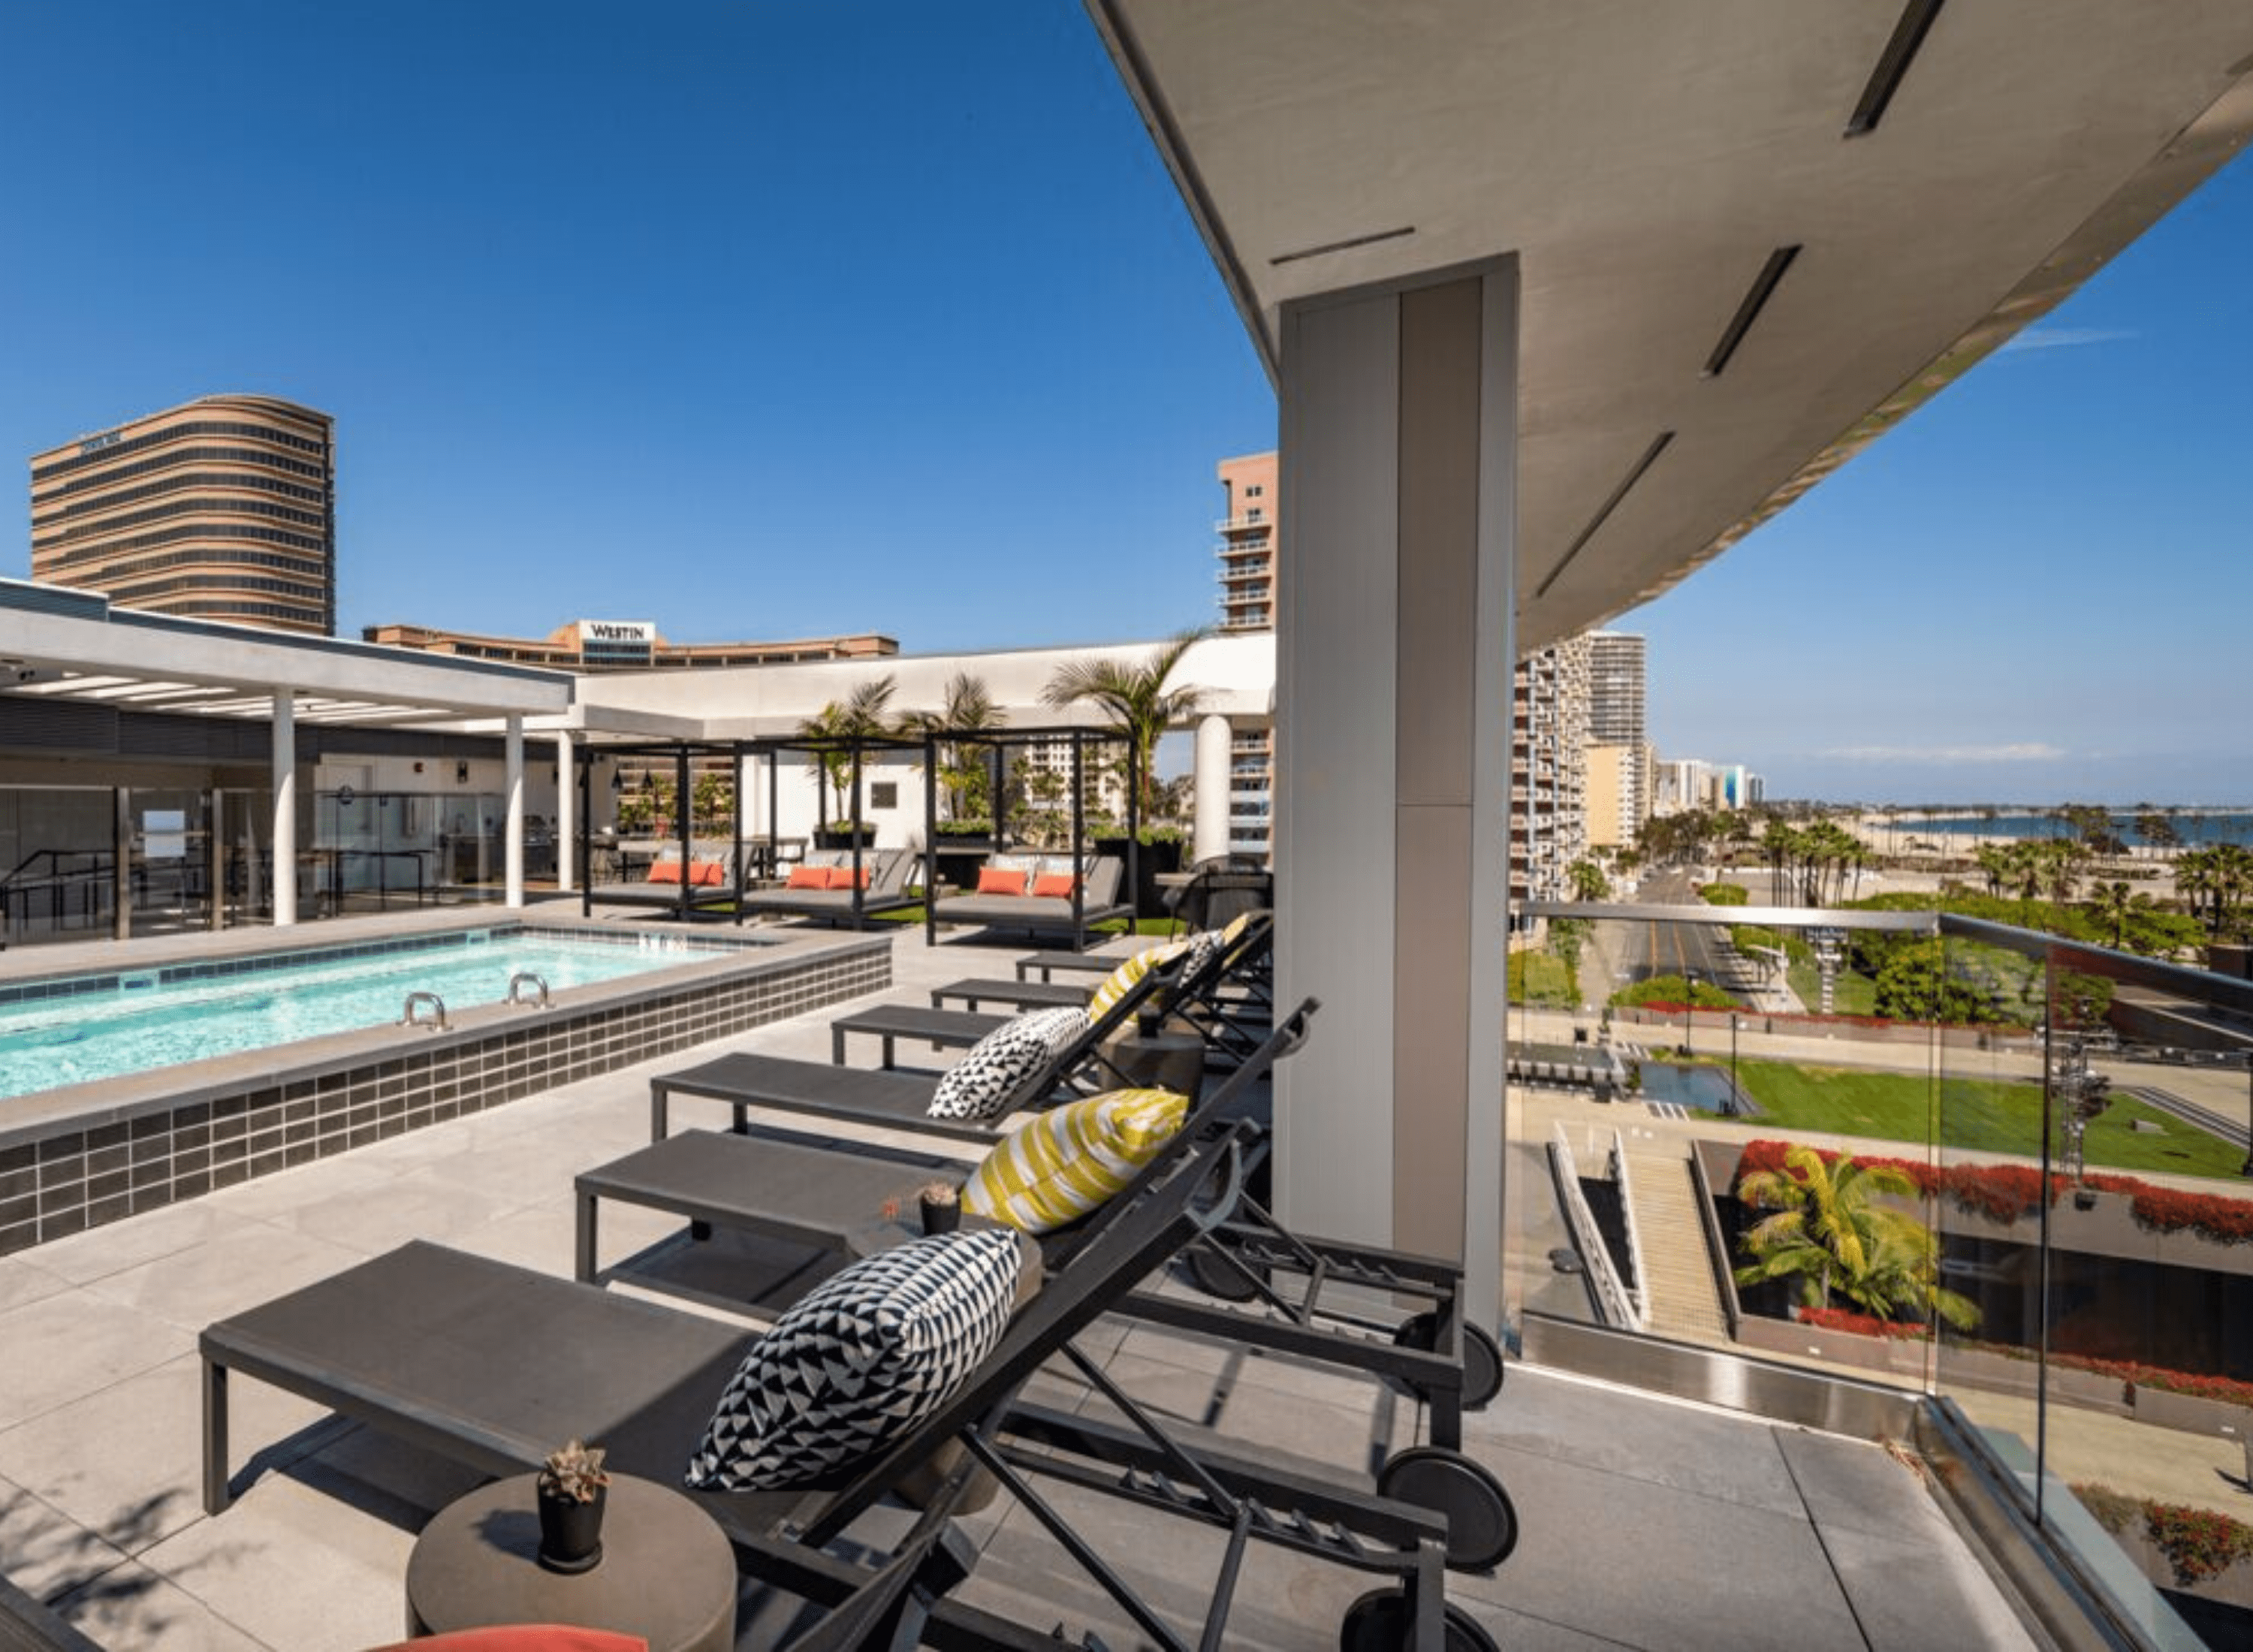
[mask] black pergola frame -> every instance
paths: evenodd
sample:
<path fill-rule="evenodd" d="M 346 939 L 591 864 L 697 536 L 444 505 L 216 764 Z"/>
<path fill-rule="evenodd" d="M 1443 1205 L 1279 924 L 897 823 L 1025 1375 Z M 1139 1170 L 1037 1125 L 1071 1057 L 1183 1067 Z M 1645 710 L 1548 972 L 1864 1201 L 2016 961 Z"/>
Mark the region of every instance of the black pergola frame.
<path fill-rule="evenodd" d="M 1085 791 L 1087 745 L 1124 745 L 1126 749 L 1126 856 L 1125 888 L 1132 924 L 1138 919 L 1140 767 L 1132 740 L 1119 729 L 1072 724 L 966 730 L 933 730 L 919 735 L 814 735 L 799 733 L 729 741 L 696 740 L 641 741 L 591 746 L 578 768 L 579 808 L 575 849 L 584 917 L 596 903 L 672 908 L 680 922 L 690 922 L 703 904 L 692 881 L 692 759 L 725 756 L 730 763 L 733 921 L 741 925 L 747 894 L 742 769 L 745 756 L 775 759 L 793 753 L 811 758 L 817 794 L 816 832 L 827 829 L 829 780 L 823 758 L 844 751 L 852 758 L 850 796 L 854 928 L 861 928 L 864 842 L 861 827 L 866 756 L 871 752 L 920 752 L 924 784 L 923 882 L 925 938 L 935 944 L 937 932 L 938 756 L 940 745 L 987 747 L 993 820 L 989 840 L 996 849 L 1005 841 L 1007 788 L 1003 761 L 1010 748 L 1061 740 L 1071 742 L 1071 850 L 1076 867 L 1086 860 Z M 681 883 L 672 900 L 659 902 L 645 894 L 596 896 L 591 875 L 593 777 L 596 759 L 671 758 L 675 770 L 674 826 L 682 854 Z M 766 864 L 778 867 L 780 762 L 767 763 L 769 801 L 764 841 Z M 1075 932 L 1084 926 L 1085 890 L 1076 877 L 1071 898 Z"/>

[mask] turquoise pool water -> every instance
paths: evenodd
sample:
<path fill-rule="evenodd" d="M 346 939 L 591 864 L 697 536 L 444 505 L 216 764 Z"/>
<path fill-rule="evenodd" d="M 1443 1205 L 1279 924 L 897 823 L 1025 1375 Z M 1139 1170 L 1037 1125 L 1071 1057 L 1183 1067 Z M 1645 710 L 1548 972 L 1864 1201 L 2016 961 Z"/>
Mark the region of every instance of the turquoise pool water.
<path fill-rule="evenodd" d="M 338 948 L 119 973 L 80 991 L 0 1004 L 0 1098 L 161 1068 L 218 1056 L 272 1048 L 324 1035 L 397 1022 L 409 992 L 436 992 L 450 1013 L 504 1000 L 515 974 L 535 973 L 554 992 L 731 954 L 738 949 L 687 944 L 672 938 L 638 938 L 635 943 L 576 940 L 551 934 L 501 931 L 460 933 L 376 948 Z"/>

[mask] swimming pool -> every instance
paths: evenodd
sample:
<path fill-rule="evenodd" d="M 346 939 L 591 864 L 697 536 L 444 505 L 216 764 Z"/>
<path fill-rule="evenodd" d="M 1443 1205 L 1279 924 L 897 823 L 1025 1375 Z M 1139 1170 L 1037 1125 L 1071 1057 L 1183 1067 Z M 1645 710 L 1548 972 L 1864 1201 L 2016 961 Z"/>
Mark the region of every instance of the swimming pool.
<path fill-rule="evenodd" d="M 261 954 L 230 960 L 53 980 L 0 992 L 0 1099 L 242 1051 L 267 1049 L 327 1034 L 399 1022 L 409 993 L 434 993 L 449 1012 L 505 1001 L 517 976 L 533 975 L 552 993 L 730 954 L 729 950 L 665 936 L 636 935 L 614 940 L 526 931 L 479 931 L 405 939 L 374 949 L 353 947 Z M 519 992 L 537 995 L 528 982 Z"/>
<path fill-rule="evenodd" d="M 0 1020 L 35 1037 L 57 1023 L 178 1020 L 192 1026 L 191 1058 L 89 1080 L 66 1073 L 73 1039 L 30 1051 L 45 1087 L 0 1099 L 0 1257 L 87 1229 L 695 1047 L 889 986 L 892 979 L 889 935 L 752 937 L 726 929 L 701 934 L 545 921 L 498 924 L 485 917 L 439 927 L 404 914 L 350 920 L 358 940 L 285 947 L 270 932 L 163 938 L 136 951 L 150 967 L 38 977 L 0 967 Z M 383 987 L 353 1027 L 228 1053 L 213 1042 L 231 1017 L 250 1018 L 227 994 L 296 1000 L 302 981 L 348 961 L 373 969 Z M 441 965 L 471 963 L 473 984 L 458 997 L 446 993 L 447 1028 L 397 1025 L 406 992 L 435 990 Z M 527 966 L 547 977 L 555 1000 L 546 1011 L 504 1006 L 508 977 Z M 642 972 L 582 980 L 575 970 L 629 965 Z M 568 971 L 557 955 L 513 950 L 571 941 Z M 144 993 L 178 992 L 163 1004 Z"/>

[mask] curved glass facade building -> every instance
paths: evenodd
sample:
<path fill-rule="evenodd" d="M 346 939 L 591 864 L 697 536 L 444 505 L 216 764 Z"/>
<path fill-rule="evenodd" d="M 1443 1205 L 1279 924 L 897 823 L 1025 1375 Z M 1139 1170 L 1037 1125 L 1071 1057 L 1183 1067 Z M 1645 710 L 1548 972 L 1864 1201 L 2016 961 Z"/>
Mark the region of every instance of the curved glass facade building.
<path fill-rule="evenodd" d="M 335 629 L 334 442 L 331 416 L 275 397 L 227 394 L 206 397 L 81 437 L 31 457 L 31 574 L 34 580 L 101 592 L 121 605 L 327 636 Z"/>

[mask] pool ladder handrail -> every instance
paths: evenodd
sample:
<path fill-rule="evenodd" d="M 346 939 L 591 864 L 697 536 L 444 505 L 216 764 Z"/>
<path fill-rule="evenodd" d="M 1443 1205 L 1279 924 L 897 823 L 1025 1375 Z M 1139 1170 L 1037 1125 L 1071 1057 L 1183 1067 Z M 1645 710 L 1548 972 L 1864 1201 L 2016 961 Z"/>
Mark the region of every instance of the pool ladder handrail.
<path fill-rule="evenodd" d="M 407 994 L 399 1025 L 421 1028 L 425 1030 L 450 1030 L 450 1022 L 443 1000 L 435 992 L 417 990 Z M 419 1019 L 416 1013 L 418 1007 L 427 1006 L 435 1012 L 434 1019 Z"/>
<path fill-rule="evenodd" d="M 531 1007 L 544 1010 L 550 1007 L 550 995 L 548 985 L 541 975 L 529 971 L 516 972 L 510 979 L 505 1000 L 508 1006 L 521 1007 Z M 534 1000 L 520 997 L 519 987 L 528 982 L 536 989 L 537 996 Z"/>

